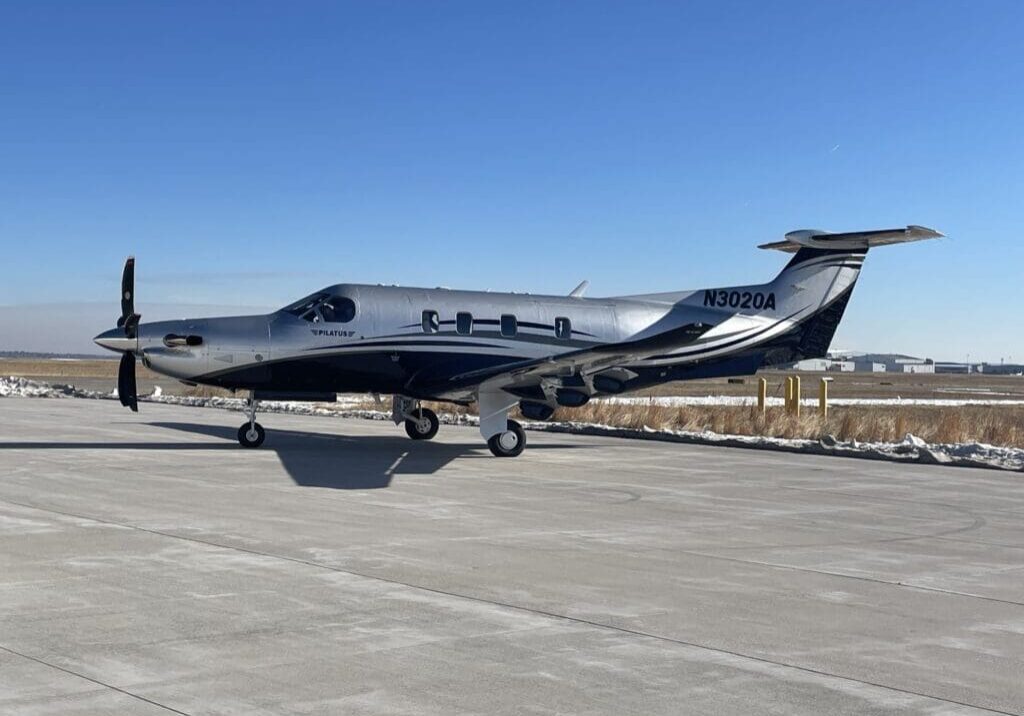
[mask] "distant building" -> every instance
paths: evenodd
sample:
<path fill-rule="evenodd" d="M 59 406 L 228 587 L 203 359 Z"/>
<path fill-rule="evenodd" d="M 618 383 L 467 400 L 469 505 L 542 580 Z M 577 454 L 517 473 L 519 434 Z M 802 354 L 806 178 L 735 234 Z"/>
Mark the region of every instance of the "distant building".
<path fill-rule="evenodd" d="M 936 368 L 934 361 L 901 354 L 848 354 L 844 355 L 831 355 L 827 358 L 806 360 L 793 364 L 790 368 L 794 370 L 820 372 L 864 372 L 879 373 L 884 372 L 907 373 L 934 373 Z"/>
<path fill-rule="evenodd" d="M 975 372 L 971 364 L 954 362 L 940 362 L 935 364 L 935 372 L 942 374 L 968 374 Z"/>
<path fill-rule="evenodd" d="M 871 361 L 858 360 L 853 362 L 855 372 L 886 372 L 886 365 L 883 363 Z"/>
<path fill-rule="evenodd" d="M 832 360 L 825 370 L 836 372 L 854 372 L 856 363 L 852 361 L 837 360 Z"/>
<path fill-rule="evenodd" d="M 823 372 L 827 371 L 832 361 L 826 358 L 810 359 L 797 362 L 787 368 L 798 371 L 817 372 Z"/>

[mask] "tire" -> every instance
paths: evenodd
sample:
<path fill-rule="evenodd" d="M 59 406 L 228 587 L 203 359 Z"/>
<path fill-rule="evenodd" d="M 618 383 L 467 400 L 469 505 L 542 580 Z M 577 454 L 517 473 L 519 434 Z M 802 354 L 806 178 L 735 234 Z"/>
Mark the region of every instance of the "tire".
<path fill-rule="evenodd" d="M 257 448 L 261 446 L 265 439 L 265 430 L 258 422 L 253 425 L 255 435 L 249 435 L 250 425 L 247 421 L 239 429 L 237 435 L 238 440 L 241 445 L 248 448 Z"/>
<path fill-rule="evenodd" d="M 488 446 L 493 455 L 497 457 L 517 457 L 524 451 L 526 444 L 525 432 L 519 423 L 513 420 L 507 420 L 507 431 L 493 436 L 488 440 Z"/>
<path fill-rule="evenodd" d="M 436 414 L 431 410 L 425 408 L 420 411 L 415 411 L 421 415 L 421 420 L 406 419 L 405 424 L 405 429 L 409 437 L 414 440 L 429 440 L 436 436 L 439 429 L 439 420 Z"/>

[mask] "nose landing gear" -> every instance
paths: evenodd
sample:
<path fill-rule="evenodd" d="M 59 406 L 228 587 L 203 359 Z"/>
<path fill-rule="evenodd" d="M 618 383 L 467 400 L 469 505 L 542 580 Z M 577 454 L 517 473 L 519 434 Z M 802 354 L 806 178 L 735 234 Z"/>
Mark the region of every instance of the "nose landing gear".
<path fill-rule="evenodd" d="M 256 414 L 258 407 L 258 402 L 254 397 L 253 393 L 250 393 L 247 403 L 246 411 L 249 417 L 248 422 L 244 423 L 239 429 L 237 435 L 238 440 L 241 445 L 247 448 L 257 448 L 261 446 L 265 439 L 265 431 L 263 427 L 255 421 Z"/>

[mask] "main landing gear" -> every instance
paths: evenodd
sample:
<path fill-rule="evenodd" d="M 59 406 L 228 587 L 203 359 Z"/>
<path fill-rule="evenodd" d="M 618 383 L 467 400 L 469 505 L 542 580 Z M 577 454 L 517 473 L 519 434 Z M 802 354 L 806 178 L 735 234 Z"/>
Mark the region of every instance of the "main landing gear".
<path fill-rule="evenodd" d="M 255 421 L 256 414 L 258 407 L 258 402 L 251 392 L 247 402 L 246 412 L 249 418 L 248 422 L 244 423 L 239 429 L 237 435 L 238 440 L 241 445 L 248 448 L 257 448 L 261 446 L 265 439 L 265 431 L 263 427 Z"/>
<path fill-rule="evenodd" d="M 435 437 L 439 429 L 439 420 L 437 416 L 432 410 L 422 407 L 418 400 L 403 396 L 393 395 L 392 420 L 396 425 L 404 422 L 406 432 L 412 440 L 429 440 Z"/>
<path fill-rule="evenodd" d="M 486 385 L 480 387 L 477 398 L 480 421 L 480 431 L 493 455 L 500 457 L 517 457 L 524 451 L 526 444 L 525 432 L 519 423 L 508 418 L 508 411 L 519 402 L 517 398 L 499 388 Z"/>
<path fill-rule="evenodd" d="M 498 457 L 516 457 L 524 451 L 526 443 L 525 432 L 519 423 L 510 419 L 507 422 L 507 430 L 494 435 L 488 439 L 487 443 L 492 454 Z"/>
<path fill-rule="evenodd" d="M 515 457 L 521 454 L 525 448 L 526 440 L 525 432 L 519 423 L 508 418 L 508 410 L 517 403 L 518 399 L 500 390 L 481 390 L 478 400 L 480 408 L 480 430 L 492 454 L 499 457 Z M 404 396 L 394 395 L 392 405 L 392 420 L 397 425 L 404 422 L 405 429 L 409 437 L 414 440 L 430 440 L 438 433 L 439 421 L 434 412 L 421 406 L 418 400 Z"/>

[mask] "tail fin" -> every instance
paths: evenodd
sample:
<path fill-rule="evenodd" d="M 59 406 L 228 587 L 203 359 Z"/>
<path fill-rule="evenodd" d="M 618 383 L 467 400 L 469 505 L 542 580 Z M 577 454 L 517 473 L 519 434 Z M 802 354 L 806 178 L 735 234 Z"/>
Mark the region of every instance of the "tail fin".
<path fill-rule="evenodd" d="M 795 253 L 792 259 L 770 285 L 776 298 L 778 315 L 789 317 L 797 323 L 795 329 L 773 342 L 766 361 L 774 364 L 825 356 L 851 295 L 867 253 L 870 247 L 941 237 L 941 233 L 918 226 L 910 226 L 905 229 L 899 229 L 836 234 L 809 230 L 790 232 L 784 241 L 760 246 Z"/>

